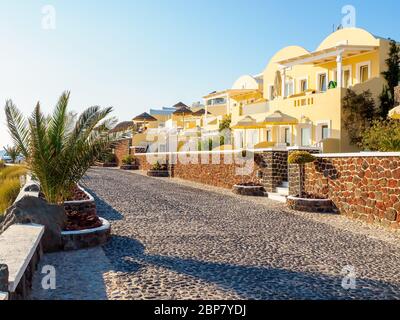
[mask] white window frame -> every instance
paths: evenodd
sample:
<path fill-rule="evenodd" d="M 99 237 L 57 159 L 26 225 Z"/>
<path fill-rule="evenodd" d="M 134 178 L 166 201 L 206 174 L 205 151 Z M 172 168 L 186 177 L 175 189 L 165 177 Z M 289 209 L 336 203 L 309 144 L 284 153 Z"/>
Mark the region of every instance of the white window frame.
<path fill-rule="evenodd" d="M 248 148 L 252 148 L 259 143 L 260 143 L 260 130 L 258 129 L 246 129 L 245 140 L 245 147 Z M 253 141 L 250 141 L 250 137 L 251 139 Z M 256 139 L 253 139 L 254 138 Z"/>
<path fill-rule="evenodd" d="M 296 82 L 294 78 L 290 80 L 288 80 L 286 81 L 285 86 L 285 98 L 287 98 L 291 96 L 292 95 L 296 94 L 296 89 L 295 84 Z M 293 93 L 289 95 L 289 90 L 286 90 L 286 85 L 289 85 L 287 84 L 291 84 L 293 88 Z"/>
<path fill-rule="evenodd" d="M 265 134 L 265 141 L 269 142 L 273 142 L 273 128 L 271 127 L 266 127 Z M 271 140 L 268 140 L 268 133 L 269 131 L 270 135 Z"/>
<path fill-rule="evenodd" d="M 241 149 L 242 148 L 245 146 L 245 130 L 241 129 L 239 130 L 235 130 L 233 135 L 234 139 L 234 142 L 235 148 Z"/>
<path fill-rule="evenodd" d="M 344 86 L 344 75 L 345 71 L 350 71 L 350 78 L 349 87 L 347 88 L 351 88 L 353 85 L 352 65 L 347 65 L 342 67 L 342 83 Z M 332 70 L 333 72 L 333 78 L 337 83 L 337 68 L 336 68 Z"/>
<path fill-rule="evenodd" d="M 316 132 L 315 133 L 316 141 L 318 144 L 321 140 L 322 142 L 322 126 L 324 126 L 324 125 L 328 126 L 328 138 L 331 138 L 332 136 L 332 125 L 331 120 L 320 120 L 315 123 Z"/>
<path fill-rule="evenodd" d="M 293 135 L 293 134 L 291 126 L 280 126 L 279 141 L 281 144 L 285 144 L 285 129 L 289 129 L 289 141 L 288 143 L 290 147 L 292 145 Z"/>
<path fill-rule="evenodd" d="M 300 77 L 302 78 L 298 78 L 297 81 L 298 85 L 298 89 L 297 91 L 298 93 L 302 93 L 304 91 L 301 91 L 301 82 L 304 81 L 306 82 L 307 88 L 308 90 L 309 88 L 309 82 L 308 77 Z"/>
<path fill-rule="evenodd" d="M 329 72 L 327 71 L 324 71 L 316 73 L 316 84 L 317 92 L 326 92 L 328 90 L 329 82 Z M 320 75 L 322 75 L 325 74 L 326 76 L 326 91 L 321 91 L 319 77 L 320 79 Z"/>
<path fill-rule="evenodd" d="M 368 66 L 368 79 L 367 81 L 371 79 L 371 61 L 363 61 L 365 62 L 361 62 L 357 64 L 356 65 L 356 80 L 358 84 L 362 83 L 361 80 L 361 76 L 360 71 L 361 67 L 366 66 Z"/>

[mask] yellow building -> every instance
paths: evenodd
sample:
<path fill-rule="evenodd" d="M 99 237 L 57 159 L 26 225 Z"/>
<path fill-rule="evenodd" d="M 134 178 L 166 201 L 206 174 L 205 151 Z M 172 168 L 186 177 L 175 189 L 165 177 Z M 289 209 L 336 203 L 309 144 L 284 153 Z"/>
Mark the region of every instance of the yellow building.
<path fill-rule="evenodd" d="M 244 87 L 252 85 L 251 77 L 241 77 L 242 89 L 235 92 L 228 91 L 229 103 L 236 147 L 260 147 L 311 146 L 322 148 L 324 152 L 346 152 L 357 151 L 357 147 L 349 144 L 346 132 L 343 128 L 342 101 L 348 87 L 357 92 L 369 89 L 377 100 L 385 81 L 381 74 L 386 68 L 385 61 L 388 53 L 389 41 L 375 36 L 364 30 L 356 28 L 350 28 L 337 31 L 329 35 L 312 53 L 299 46 L 289 46 L 277 52 L 269 62 L 262 75 L 262 89 L 258 89 L 253 86 L 249 89 Z"/>

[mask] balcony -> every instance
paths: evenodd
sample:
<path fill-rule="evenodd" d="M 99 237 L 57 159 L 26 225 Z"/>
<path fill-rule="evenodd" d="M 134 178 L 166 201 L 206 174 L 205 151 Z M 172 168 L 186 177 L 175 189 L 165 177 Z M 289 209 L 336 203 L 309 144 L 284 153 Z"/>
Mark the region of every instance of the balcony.
<path fill-rule="evenodd" d="M 341 107 L 341 101 L 346 89 L 334 88 L 336 89 L 329 89 L 325 92 L 315 93 L 307 93 L 294 95 L 284 99 L 280 98 L 267 102 L 270 108 L 270 112 L 273 112 L 277 110 L 286 113 L 299 119 L 303 116 L 312 116 L 312 118 L 322 118 L 320 120 L 333 117 L 340 117 Z"/>
<path fill-rule="evenodd" d="M 250 115 L 265 113 L 269 113 L 270 110 L 268 102 L 264 101 L 263 102 L 253 103 L 242 106 L 242 114 L 243 116 Z"/>

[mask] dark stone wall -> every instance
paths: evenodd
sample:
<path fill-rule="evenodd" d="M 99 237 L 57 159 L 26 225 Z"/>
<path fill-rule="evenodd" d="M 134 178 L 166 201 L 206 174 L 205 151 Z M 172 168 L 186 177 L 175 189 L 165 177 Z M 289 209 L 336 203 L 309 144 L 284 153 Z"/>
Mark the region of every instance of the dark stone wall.
<path fill-rule="evenodd" d="M 130 148 L 131 146 L 131 139 L 125 139 L 118 141 L 118 142 L 114 149 L 114 152 L 116 159 L 118 167 L 122 165 L 122 160 L 127 156 L 131 154 Z"/>
<path fill-rule="evenodd" d="M 396 228 L 400 228 L 400 157 L 365 157 L 343 158 L 320 158 L 314 163 L 306 165 L 305 172 L 305 190 L 310 193 L 331 199 L 340 212 L 342 214 L 368 222 L 378 223 L 385 226 Z"/>
<path fill-rule="evenodd" d="M 248 152 L 246 156 L 250 161 L 248 162 L 237 153 L 233 154 L 196 154 L 191 156 L 191 161 L 181 161 L 181 157 L 174 155 L 174 159 L 165 158 L 159 161 L 161 163 L 169 163 L 170 176 L 210 185 L 231 189 L 235 184 L 248 183 L 255 183 L 263 185 L 267 192 L 276 192 L 276 188 L 284 181 L 288 180 L 287 151 L 266 151 L 254 153 Z M 156 159 L 147 158 L 145 155 L 136 154 L 135 156 L 138 160 L 139 166 L 141 170 L 149 170 Z M 243 169 L 245 174 L 241 174 Z M 248 169 L 245 165 L 249 165 Z"/>
<path fill-rule="evenodd" d="M 289 185 L 289 195 L 294 196 L 299 196 L 301 192 L 302 186 L 304 191 L 305 175 L 305 168 L 306 167 L 295 164 L 290 164 L 288 165 Z M 303 149 L 300 151 L 307 151 L 312 154 L 318 154 L 319 152 L 320 151 L 309 149 Z M 292 153 L 301 150 L 289 150 L 289 155 Z"/>
<path fill-rule="evenodd" d="M 272 151 L 270 152 L 264 152 L 257 155 L 262 158 L 261 159 L 263 166 L 261 166 L 262 175 L 261 180 L 262 185 L 264 186 L 267 192 L 276 192 L 276 188 L 281 185 L 281 183 L 288 180 L 288 152 L 284 151 Z"/>

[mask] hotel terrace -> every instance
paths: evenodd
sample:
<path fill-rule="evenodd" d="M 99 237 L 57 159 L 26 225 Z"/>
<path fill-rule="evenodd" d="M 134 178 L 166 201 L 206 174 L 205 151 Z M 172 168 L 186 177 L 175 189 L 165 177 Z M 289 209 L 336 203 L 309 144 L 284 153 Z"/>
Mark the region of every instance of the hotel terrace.
<path fill-rule="evenodd" d="M 288 147 L 315 147 L 326 153 L 350 152 L 358 151 L 357 146 L 351 145 L 343 126 L 342 100 L 348 87 L 358 93 L 368 89 L 377 100 L 385 81 L 381 74 L 385 69 L 385 60 L 388 54 L 389 40 L 377 37 L 362 29 L 350 28 L 336 31 L 323 40 L 316 50 L 311 52 L 299 46 L 287 46 L 274 55 L 263 72 L 255 76 L 245 75 L 236 80 L 231 88 L 225 90 L 212 92 L 204 97 L 204 105 L 196 104 L 191 107 L 179 103 L 172 107 L 159 110 L 150 110 L 151 121 L 135 121 L 140 127 L 142 123 L 142 130 L 132 137 L 132 147 L 154 152 L 172 151 L 167 138 L 171 133 L 178 136 L 178 152 L 187 141 L 205 141 L 218 134 L 220 123 L 227 117 L 231 117 L 232 145 L 224 146 L 225 149 L 258 149 L 271 148 L 284 149 Z"/>

